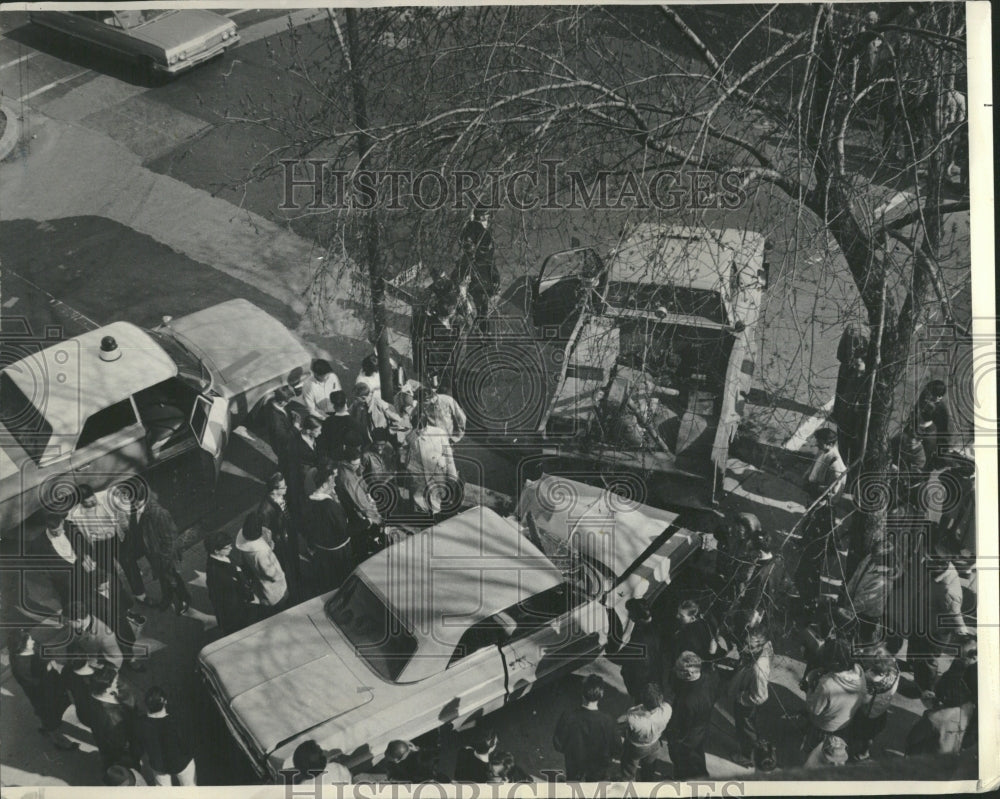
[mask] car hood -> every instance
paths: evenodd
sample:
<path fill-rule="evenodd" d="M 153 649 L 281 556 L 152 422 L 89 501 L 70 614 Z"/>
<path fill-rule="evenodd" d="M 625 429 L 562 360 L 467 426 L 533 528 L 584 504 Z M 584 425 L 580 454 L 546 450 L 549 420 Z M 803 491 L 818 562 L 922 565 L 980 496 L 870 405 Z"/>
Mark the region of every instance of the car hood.
<path fill-rule="evenodd" d="M 210 11 L 194 9 L 186 9 L 176 13 L 168 14 L 153 21 L 130 30 L 129 34 L 135 38 L 163 48 L 165 51 L 192 46 L 211 38 L 234 26 L 231 20 L 219 14 Z"/>
<path fill-rule="evenodd" d="M 309 364 L 311 357 L 309 351 L 282 323 L 248 301 L 238 299 L 226 302 L 169 322 L 163 330 L 178 334 L 203 357 L 218 383 L 215 387 L 223 396 L 231 396 L 253 388 Z"/>
<path fill-rule="evenodd" d="M 214 643 L 202 650 L 199 660 L 216 684 L 221 698 L 229 707 L 231 717 L 241 725 L 262 753 L 269 754 L 286 741 L 372 701 L 373 692 L 354 672 L 365 668 L 359 662 L 353 671 L 347 663 L 355 658 L 352 649 L 326 617 L 322 598 L 317 598 Z"/>

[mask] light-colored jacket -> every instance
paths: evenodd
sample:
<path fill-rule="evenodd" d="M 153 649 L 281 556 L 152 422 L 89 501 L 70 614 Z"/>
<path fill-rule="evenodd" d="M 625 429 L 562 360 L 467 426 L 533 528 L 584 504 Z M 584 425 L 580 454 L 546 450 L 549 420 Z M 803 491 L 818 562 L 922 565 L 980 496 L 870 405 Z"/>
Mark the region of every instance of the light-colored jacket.
<path fill-rule="evenodd" d="M 285 575 L 275 554 L 263 537 L 248 541 L 241 531 L 235 540 L 235 547 L 230 558 L 252 577 L 255 594 L 262 605 L 271 607 L 276 605 L 287 595 L 287 584 Z"/>
<path fill-rule="evenodd" d="M 949 564 L 945 571 L 933 579 L 931 586 L 931 618 L 930 623 L 932 639 L 940 643 L 947 642 L 952 634 L 968 634 L 968 629 L 965 624 L 962 609 L 963 591 L 960 578 L 953 564 Z"/>
<path fill-rule="evenodd" d="M 821 731 L 829 733 L 841 730 L 849 723 L 867 697 L 867 688 L 863 672 L 860 666 L 856 664 L 850 670 L 841 672 L 832 672 L 822 675 L 806 696 L 806 705 L 812 724 Z"/>
<path fill-rule="evenodd" d="M 881 619 L 885 612 L 889 594 L 900 573 L 895 565 L 882 562 L 873 555 L 867 555 L 858 565 L 847 584 L 847 590 L 854 613 L 876 619 Z"/>

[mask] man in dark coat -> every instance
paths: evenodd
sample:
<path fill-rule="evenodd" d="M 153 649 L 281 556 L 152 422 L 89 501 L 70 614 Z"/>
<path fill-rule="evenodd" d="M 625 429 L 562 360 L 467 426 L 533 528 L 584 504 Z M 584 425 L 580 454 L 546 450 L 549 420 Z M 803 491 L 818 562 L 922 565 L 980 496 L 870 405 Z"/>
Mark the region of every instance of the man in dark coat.
<path fill-rule="evenodd" d="M 287 483 L 280 472 L 271 475 L 266 484 L 266 494 L 258 505 L 256 511 L 263 527 L 270 531 L 274 552 L 286 577 L 290 597 L 295 601 L 302 598 L 301 594 L 298 531 L 291 529 L 287 503 Z"/>
<path fill-rule="evenodd" d="M 274 394 L 263 410 L 263 423 L 266 439 L 276 456 L 279 470 L 283 470 L 288 458 L 289 448 L 293 439 L 297 434 L 291 415 L 288 409 L 289 404 L 295 396 L 294 390 L 287 386 L 280 386 L 275 390 Z"/>
<path fill-rule="evenodd" d="M 317 471 L 316 481 L 319 487 L 309 497 L 305 511 L 306 525 L 306 535 L 311 554 L 316 593 L 323 593 L 339 587 L 354 568 L 354 560 L 346 515 L 336 495 L 336 471 L 324 464 Z"/>
<path fill-rule="evenodd" d="M 61 604 L 63 611 L 68 610 L 70 603 L 75 600 L 89 602 L 96 590 L 96 566 L 91 545 L 82 531 L 66 521 L 64 514 L 48 512 L 44 515 L 45 530 L 27 545 L 27 554 L 32 558 L 44 562 L 46 569 L 44 573 L 49 580 Z"/>
<path fill-rule="evenodd" d="M 649 605 L 640 599 L 633 598 L 627 601 L 626 606 L 629 619 L 623 632 L 621 648 L 612 657 L 613 661 L 620 665 L 622 678 L 628 692 L 636 703 L 646 685 L 651 682 L 658 682 L 661 665 L 660 656 L 661 646 L 660 633 L 656 626 Z"/>
<path fill-rule="evenodd" d="M 460 238 L 461 252 L 455 276 L 455 283 L 467 291 L 480 319 L 487 315 L 490 300 L 500 291 L 500 274 L 494 262 L 494 246 L 490 224 L 490 210 L 482 205 L 477 205 L 470 220 L 463 227 Z"/>
<path fill-rule="evenodd" d="M 250 605 L 253 597 L 252 589 L 249 580 L 239 567 L 230 560 L 233 543 L 231 536 L 223 530 L 218 530 L 206 540 L 206 547 L 209 553 L 206 562 L 206 585 L 210 601 L 214 609 L 219 629 L 224 636 L 237 631 L 248 625 L 252 620 Z"/>
<path fill-rule="evenodd" d="M 184 736 L 175 718 L 168 713 L 166 692 L 159 686 L 152 686 L 145 694 L 146 715 L 140 718 L 138 724 L 138 740 L 147 757 L 156 785 L 169 787 L 175 784 L 181 786 L 196 786 L 196 768 L 192 750 L 188 738 Z"/>
<path fill-rule="evenodd" d="M 292 524 L 295 529 L 303 529 L 305 522 L 304 514 L 309 494 L 316 487 L 312 473 L 321 460 L 321 454 L 318 448 L 318 439 L 320 432 L 320 423 L 309 415 L 301 420 L 301 427 L 291 441 L 286 468 L 282 473 L 286 481 L 286 500 Z"/>
<path fill-rule="evenodd" d="M 137 743 L 137 714 L 135 706 L 122 701 L 117 690 L 118 675 L 108 670 L 104 670 L 94 675 L 91 685 L 91 694 L 94 700 L 92 705 L 93 715 L 91 728 L 102 759 L 102 773 L 111 766 L 117 764 L 138 768 L 140 764 L 141 751 Z"/>
<path fill-rule="evenodd" d="M 486 783 L 490 776 L 489 760 L 491 755 L 498 745 L 498 736 L 494 730 L 487 728 L 477 728 L 471 745 L 461 748 L 457 755 L 454 777 L 455 782 Z"/>
<path fill-rule="evenodd" d="M 600 781 L 608 778 L 612 758 L 618 748 L 619 743 L 615 719 L 598 709 L 598 704 L 604 695 L 604 682 L 598 675 L 590 675 L 583 681 L 582 704 L 571 710 L 564 711 L 558 720 L 553 738 L 553 747 L 565 757 L 565 773 L 567 781 Z"/>
<path fill-rule="evenodd" d="M 67 688 L 59 673 L 51 666 L 51 662 L 43 658 L 33 638 L 27 629 L 13 629 L 8 638 L 8 648 L 11 672 L 15 679 L 27 696 L 41 724 L 39 731 L 52 745 L 61 750 L 73 750 L 79 748 L 78 744 L 67 739 L 59 730 L 63 715 L 71 702 Z"/>
<path fill-rule="evenodd" d="M 183 615 L 190 607 L 190 595 L 185 582 L 177 569 L 182 553 L 178 546 L 178 532 L 172 516 L 157 500 L 151 489 L 147 494 L 136 494 L 131 501 L 135 512 L 137 528 L 145 546 L 147 556 L 161 588 L 160 610 L 166 610 L 174 602 L 177 615 Z"/>
<path fill-rule="evenodd" d="M 702 615 L 698 603 L 692 599 L 684 599 L 678 606 L 675 622 L 668 630 L 662 645 L 662 660 L 663 678 L 661 682 L 665 683 L 674 671 L 676 660 L 684 652 L 695 652 L 704 662 L 710 662 L 715 656 L 718 650 L 715 633 L 709 623 Z"/>
<path fill-rule="evenodd" d="M 713 708 L 720 695 L 720 682 L 717 673 L 712 670 L 703 670 L 701 657 L 692 652 L 683 652 L 677 660 L 668 685 L 671 695 L 668 699 L 672 707 L 673 712 L 665 733 L 669 749 L 670 758 L 674 765 L 674 778 L 678 780 L 696 779 L 708 776 L 705 754 L 705 745 L 710 725 Z"/>
<path fill-rule="evenodd" d="M 361 447 L 363 442 L 362 432 L 355 417 L 351 414 L 346 393 L 341 390 L 332 393 L 330 400 L 333 411 L 321 424 L 321 431 L 317 446 L 323 455 L 334 461 L 340 461 L 343 457 L 343 450 L 347 447 Z"/>

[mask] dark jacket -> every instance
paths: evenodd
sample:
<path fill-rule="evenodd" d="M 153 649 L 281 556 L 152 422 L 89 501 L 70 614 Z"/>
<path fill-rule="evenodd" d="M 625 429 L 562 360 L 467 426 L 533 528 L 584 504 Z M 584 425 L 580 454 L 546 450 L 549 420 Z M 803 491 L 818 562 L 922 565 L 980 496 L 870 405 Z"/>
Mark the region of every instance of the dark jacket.
<path fill-rule="evenodd" d="M 62 674 L 63 682 L 70 696 L 75 707 L 77 717 L 82 724 L 89 728 L 93 727 L 95 720 L 94 700 L 91 694 L 91 675 L 82 675 L 72 672 L 72 663 L 64 667 Z"/>
<path fill-rule="evenodd" d="M 175 522 L 168 510 L 154 500 L 149 499 L 145 508 L 137 523 L 139 533 L 144 544 L 147 557 L 155 569 L 161 569 L 173 565 L 175 561 L 180 559 L 181 554 L 177 546 L 178 533 Z"/>
<path fill-rule="evenodd" d="M 329 550 L 338 548 L 349 540 L 348 520 L 340 503 L 334 498 L 316 493 L 312 495 L 307 502 L 306 513 L 306 536 L 311 546 L 318 547 Z"/>
<path fill-rule="evenodd" d="M 250 607 L 253 597 L 252 585 L 249 578 L 240 568 L 230 561 L 225 561 L 209 556 L 206 562 L 206 586 L 221 632 L 227 635 L 244 627 L 251 621 Z"/>
<path fill-rule="evenodd" d="M 55 551 L 46 530 L 29 542 L 26 548 L 26 554 L 33 559 L 40 561 L 39 565 L 45 565 L 45 572 L 65 609 L 72 598 L 89 596 L 96 587 L 94 583 L 96 576 L 93 570 L 87 571 L 84 564 L 89 560 L 93 564 L 94 555 L 92 545 L 79 528 L 67 521 L 64 527 L 66 536 L 76 557 L 75 563 L 71 564 Z"/>
<path fill-rule="evenodd" d="M 567 780 L 597 781 L 608 777 L 612 757 L 618 748 L 618 738 L 615 720 L 610 716 L 598 710 L 590 710 L 580 706 L 570 710 L 564 711 L 558 720 L 553 738 L 553 747 L 564 755 Z"/>
<path fill-rule="evenodd" d="M 320 436 L 317 446 L 321 453 L 337 461 L 342 457 L 344 448 L 349 446 L 361 448 L 363 441 L 362 431 L 352 414 L 342 415 L 333 414 L 327 417 L 322 423 Z"/>
<path fill-rule="evenodd" d="M 455 782 L 485 783 L 490 776 L 489 764 L 476 757 L 472 747 L 467 746 L 458 751 L 454 776 Z"/>
<path fill-rule="evenodd" d="M 136 734 L 136 713 L 134 708 L 122 703 L 111 703 L 95 698 L 92 704 L 93 720 L 91 728 L 105 768 L 113 764 L 118 763 L 132 767 L 138 767 L 141 751 Z"/>
<path fill-rule="evenodd" d="M 663 646 L 662 668 L 665 682 L 673 672 L 674 665 L 677 659 L 683 652 L 688 651 L 695 653 L 707 664 L 714 656 L 713 650 L 714 635 L 706 619 L 700 618 L 688 624 L 681 625 L 677 624 L 671 633 L 666 636 Z"/>
<path fill-rule="evenodd" d="M 293 438 L 298 435 L 287 410 L 280 410 L 272 402 L 265 406 L 263 417 L 264 429 L 267 440 L 278 460 L 279 465 L 283 463 L 288 456 L 289 448 Z"/>
<path fill-rule="evenodd" d="M 188 740 L 184 735 L 173 717 L 168 714 L 162 717 L 151 717 L 147 715 L 139 719 L 138 728 L 138 735 L 141 745 L 147 756 L 151 769 L 160 774 L 177 774 L 184 770 L 194 757 Z"/>
<path fill-rule="evenodd" d="M 673 710 L 671 718 L 665 732 L 668 741 L 676 742 L 693 749 L 703 748 L 710 726 L 714 706 L 720 695 L 720 679 L 716 672 L 703 669 L 700 678 L 694 681 L 682 681 L 672 673 L 668 685 L 672 696 L 669 700 Z"/>
<path fill-rule="evenodd" d="M 62 716 L 71 703 L 65 682 L 57 671 L 47 669 L 47 663 L 37 649 L 31 654 L 15 654 L 10 656 L 10 666 L 12 674 L 27 696 L 44 729 L 55 729 L 61 720 Z"/>

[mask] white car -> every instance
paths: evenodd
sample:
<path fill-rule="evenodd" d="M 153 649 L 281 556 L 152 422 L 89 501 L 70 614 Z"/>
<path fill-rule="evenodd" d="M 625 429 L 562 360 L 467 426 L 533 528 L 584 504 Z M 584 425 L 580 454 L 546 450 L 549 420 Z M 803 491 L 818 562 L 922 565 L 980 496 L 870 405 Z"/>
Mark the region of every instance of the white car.
<path fill-rule="evenodd" d="M 624 602 L 631 596 L 654 593 L 700 544 L 699 534 L 677 527 L 675 514 L 650 508 L 564 478 L 546 476 L 524 490 L 517 518 L 505 518 L 479 506 L 392 545 L 360 564 L 339 590 L 308 601 L 206 646 L 199 655 L 199 668 L 230 731 L 260 776 L 277 779 L 299 744 L 311 738 L 349 769 L 380 759 L 391 739 L 412 739 L 444 725 L 459 729 L 533 690 L 538 683 L 577 668 L 601 654 L 612 612 L 624 616 Z M 552 496 L 577 499 L 560 508 L 548 500 Z"/>
<path fill-rule="evenodd" d="M 246 300 L 234 299 L 148 330 L 121 321 L 32 352 L 0 371 L 0 532 L 8 536 L 40 509 L 67 511 L 82 483 L 98 491 L 200 446 L 213 457 L 217 471 L 230 432 L 279 385 L 294 382 L 309 369 L 311 357 L 305 346 L 276 319 Z"/>

